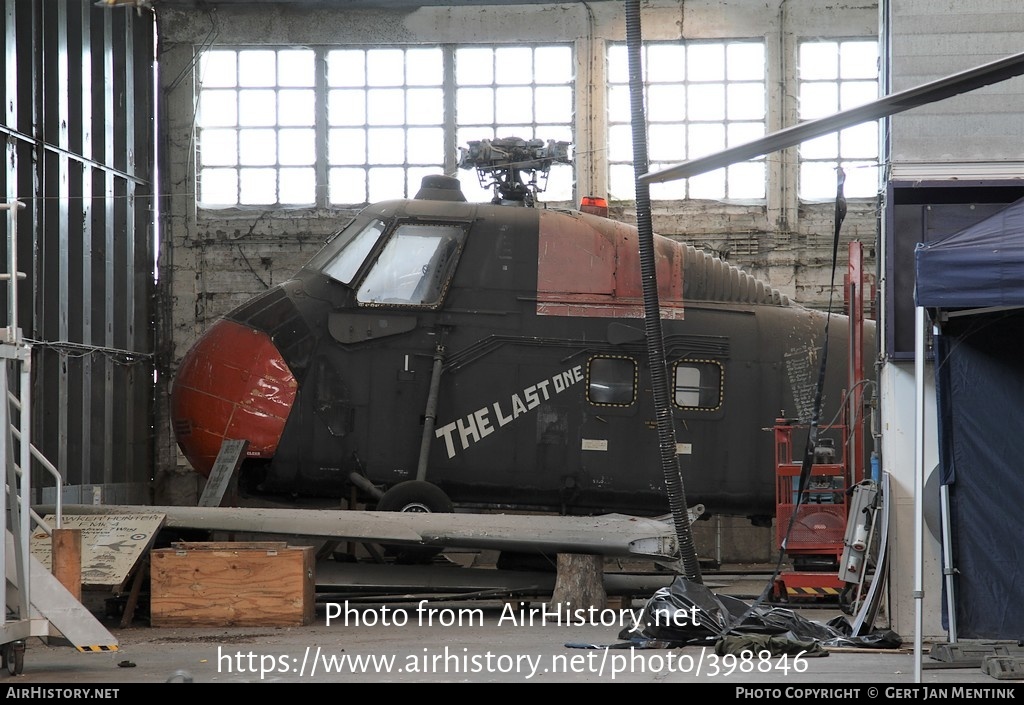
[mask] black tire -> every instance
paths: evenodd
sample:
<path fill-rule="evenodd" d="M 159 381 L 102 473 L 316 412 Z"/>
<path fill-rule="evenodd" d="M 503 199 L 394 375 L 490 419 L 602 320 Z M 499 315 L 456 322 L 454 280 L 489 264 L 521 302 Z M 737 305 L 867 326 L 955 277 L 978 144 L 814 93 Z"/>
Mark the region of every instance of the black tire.
<path fill-rule="evenodd" d="M 378 511 L 388 511 L 418 513 L 453 513 L 454 505 L 445 493 L 437 486 L 426 481 L 412 480 L 400 483 L 387 490 L 378 502 L 376 507 Z M 388 545 L 384 548 L 399 563 L 405 564 L 428 563 L 444 549 L 439 547 L 426 546 Z"/>
<path fill-rule="evenodd" d="M 430 482 L 415 480 L 410 480 L 395 485 L 385 492 L 377 504 L 377 511 L 388 511 L 430 513 L 452 513 L 454 509 L 452 502 L 440 488 Z"/>
<path fill-rule="evenodd" d="M 24 658 L 25 646 L 24 642 L 13 642 L 8 644 L 4 648 L 4 660 L 8 673 L 13 676 L 19 675 L 23 672 L 24 666 Z"/>

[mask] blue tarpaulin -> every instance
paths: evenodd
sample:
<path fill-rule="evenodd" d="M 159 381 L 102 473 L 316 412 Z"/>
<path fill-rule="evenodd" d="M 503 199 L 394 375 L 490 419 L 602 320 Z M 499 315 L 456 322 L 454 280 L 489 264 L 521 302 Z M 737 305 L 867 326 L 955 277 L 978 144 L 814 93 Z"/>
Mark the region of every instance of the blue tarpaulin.
<path fill-rule="evenodd" d="M 1024 281 L 1024 198 L 987 219 L 943 239 L 918 245 L 916 252 L 916 304 L 929 309 L 940 325 L 933 345 L 941 479 L 950 492 L 951 545 L 956 578 L 954 604 L 959 638 L 1024 639 L 1024 523 L 1020 519 L 1024 502 L 1024 428 Z"/>
<path fill-rule="evenodd" d="M 1024 199 L 1020 199 L 989 218 L 940 240 L 918 244 L 915 252 L 916 278 L 915 298 L 917 305 L 927 308 L 970 308 L 1004 306 L 1024 306 Z"/>

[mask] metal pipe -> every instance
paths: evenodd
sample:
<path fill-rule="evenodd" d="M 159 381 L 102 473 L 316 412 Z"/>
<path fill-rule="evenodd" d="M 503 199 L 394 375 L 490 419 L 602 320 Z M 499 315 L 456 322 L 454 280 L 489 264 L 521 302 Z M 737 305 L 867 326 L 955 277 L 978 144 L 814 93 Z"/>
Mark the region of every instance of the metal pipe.
<path fill-rule="evenodd" d="M 444 344 L 445 334 L 443 327 L 438 333 L 439 337 L 434 351 L 432 372 L 424 416 L 424 425 L 417 467 L 416 479 L 422 481 L 426 479 L 429 451 L 433 439 L 435 426 L 440 382 L 446 349 Z"/>
<path fill-rule="evenodd" d="M 949 489 L 948 485 L 940 483 L 940 509 L 942 520 L 942 535 L 944 571 L 946 590 L 946 600 L 948 631 L 948 640 L 951 644 L 957 642 L 955 589 L 954 578 L 956 571 L 953 561 Z"/>
<path fill-rule="evenodd" d="M 914 682 L 921 683 L 922 673 L 923 590 L 923 525 L 924 427 L 924 307 L 917 306 L 915 312 L 915 399 L 916 407 L 915 430 L 914 517 L 914 586 L 913 596 L 915 603 L 914 664 Z"/>

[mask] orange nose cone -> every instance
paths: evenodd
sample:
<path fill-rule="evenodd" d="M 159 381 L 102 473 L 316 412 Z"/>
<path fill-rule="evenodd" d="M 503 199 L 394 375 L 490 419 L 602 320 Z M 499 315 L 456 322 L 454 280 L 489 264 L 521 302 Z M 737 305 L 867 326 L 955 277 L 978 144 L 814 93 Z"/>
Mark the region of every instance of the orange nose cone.
<path fill-rule="evenodd" d="M 225 439 L 248 440 L 247 456 L 267 458 L 274 455 L 297 392 L 297 382 L 271 339 L 264 333 L 223 318 L 211 327 L 184 357 L 172 386 L 171 406 L 174 431 L 180 448 L 194 469 L 204 476 L 208 476 Z"/>

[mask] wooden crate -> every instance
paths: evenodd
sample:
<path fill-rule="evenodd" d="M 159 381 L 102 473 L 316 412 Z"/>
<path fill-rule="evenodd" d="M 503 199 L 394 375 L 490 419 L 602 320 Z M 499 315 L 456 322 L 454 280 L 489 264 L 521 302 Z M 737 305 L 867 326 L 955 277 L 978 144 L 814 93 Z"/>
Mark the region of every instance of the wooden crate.
<path fill-rule="evenodd" d="M 151 551 L 150 624 L 155 627 L 190 626 L 305 626 L 314 621 L 315 569 L 314 547 L 292 547 L 283 542 L 209 542 L 205 543 L 177 543 L 168 548 Z"/>

